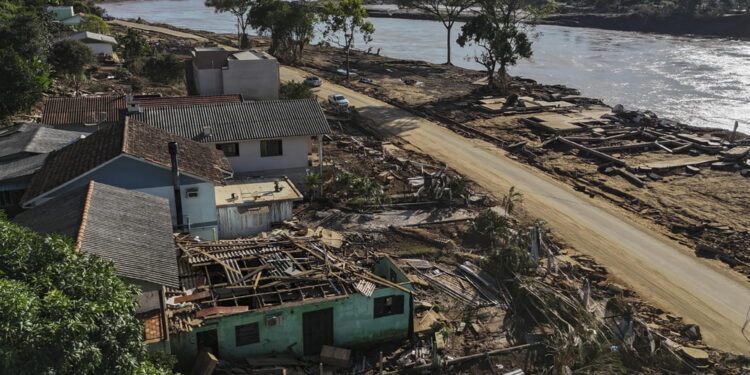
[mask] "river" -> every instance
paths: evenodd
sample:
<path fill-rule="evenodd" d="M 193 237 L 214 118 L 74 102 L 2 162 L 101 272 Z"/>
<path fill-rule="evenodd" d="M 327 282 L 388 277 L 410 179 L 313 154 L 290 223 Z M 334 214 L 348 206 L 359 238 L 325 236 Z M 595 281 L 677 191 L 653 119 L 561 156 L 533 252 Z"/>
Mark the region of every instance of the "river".
<path fill-rule="evenodd" d="M 623 104 L 626 108 L 651 110 L 661 117 L 671 118 L 691 125 L 730 128 L 739 119 L 741 132 L 750 133 L 750 42 L 715 38 L 699 38 L 542 25 L 536 28 L 538 35 L 534 42 L 534 56 L 529 60 L 524 60 L 510 70 L 512 74 L 530 78 L 546 84 L 563 84 L 580 90 L 583 95 L 602 99 L 609 104 Z M 418 59 L 436 63 L 445 62 L 445 31 L 440 23 L 430 21 L 381 18 L 371 18 L 376 30 L 373 41 L 366 46 L 361 43 L 356 47 L 380 49 L 383 55 L 405 59 Z M 236 32 L 235 20 L 230 14 L 218 14 L 203 5 L 203 0 L 129 0 L 120 2 L 101 4 L 109 15 L 119 18 L 142 18 L 148 21 L 171 24 L 180 27 L 227 33 Z M 483 68 L 472 59 L 478 51 L 472 47 L 462 48 L 453 44 L 453 64 L 473 69 Z M 454 26 L 454 41 L 461 24 Z"/>

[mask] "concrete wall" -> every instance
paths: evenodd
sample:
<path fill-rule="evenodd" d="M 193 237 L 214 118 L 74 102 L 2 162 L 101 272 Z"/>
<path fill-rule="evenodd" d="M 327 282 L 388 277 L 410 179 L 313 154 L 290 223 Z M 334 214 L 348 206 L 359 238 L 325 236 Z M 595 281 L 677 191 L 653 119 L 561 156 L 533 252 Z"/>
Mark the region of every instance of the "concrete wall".
<path fill-rule="evenodd" d="M 261 157 L 260 140 L 254 140 L 239 143 L 239 156 L 227 158 L 235 173 L 243 173 L 267 170 L 282 169 L 305 168 L 308 166 L 308 155 L 311 145 L 310 136 L 301 136 L 299 137 L 290 137 L 282 139 L 282 155 L 269 157 Z"/>
<path fill-rule="evenodd" d="M 241 94 L 245 100 L 273 100 L 278 99 L 280 82 L 278 61 L 274 59 L 248 60 L 237 60 L 229 59 L 227 67 L 222 69 L 222 77 L 224 94 Z"/>
<path fill-rule="evenodd" d="M 89 48 L 92 52 L 94 55 L 101 54 L 111 56 L 113 53 L 112 45 L 107 43 L 85 43 Z"/>
<path fill-rule="evenodd" d="M 332 345 L 350 348 L 366 348 L 382 342 L 405 339 L 409 334 L 411 312 L 413 307 L 409 294 L 392 288 L 378 288 L 370 298 L 359 293 L 343 298 L 267 311 L 243 313 L 204 321 L 204 325 L 189 332 L 179 333 L 170 337 L 172 351 L 184 366 L 191 366 L 197 353 L 196 333 L 203 331 L 217 329 L 219 345 L 219 358 L 240 359 L 250 356 L 284 352 L 290 349 L 300 357 L 303 353 L 303 313 L 322 309 L 333 308 L 334 341 Z M 404 312 L 400 314 L 374 318 L 374 298 L 394 295 L 404 295 Z M 239 347 L 235 346 L 235 326 L 258 322 L 260 342 Z M 281 313 L 282 324 L 268 328 L 265 324 L 265 315 Z"/>
<path fill-rule="evenodd" d="M 259 205 L 255 207 L 260 209 L 256 212 L 251 212 L 240 215 L 238 206 L 217 207 L 218 215 L 219 239 L 230 239 L 253 236 L 259 233 L 269 231 L 272 223 L 276 223 L 292 219 L 293 201 L 284 201 L 282 202 L 276 202 L 266 205 Z"/>
<path fill-rule="evenodd" d="M 183 224 L 190 224 L 190 234 L 199 236 L 204 239 L 211 240 L 216 239 L 215 229 L 217 225 L 217 214 L 215 206 L 215 199 L 214 184 L 210 182 L 204 182 L 196 184 L 187 184 L 181 185 L 183 214 L 185 219 Z M 173 219 L 173 224 L 176 224 L 176 210 L 174 200 L 174 192 L 172 186 L 162 186 L 149 188 L 135 189 L 139 191 L 168 199 L 170 203 L 171 215 Z M 192 188 L 198 189 L 198 196 L 190 198 L 186 196 L 186 192 Z M 208 229 L 207 233 L 204 229 Z"/>
<path fill-rule="evenodd" d="M 193 65 L 193 74 L 196 91 L 197 91 L 199 95 L 220 95 L 224 94 L 222 76 L 222 69 L 219 68 L 215 69 L 199 69 Z"/>

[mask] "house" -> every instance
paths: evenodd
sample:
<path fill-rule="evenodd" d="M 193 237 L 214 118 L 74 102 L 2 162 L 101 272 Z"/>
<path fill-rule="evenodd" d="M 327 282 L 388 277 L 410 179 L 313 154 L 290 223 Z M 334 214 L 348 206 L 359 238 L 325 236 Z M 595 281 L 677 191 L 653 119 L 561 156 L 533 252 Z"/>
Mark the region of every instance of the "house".
<path fill-rule="evenodd" d="M 42 122 L 60 129 L 81 131 L 91 133 L 106 125 L 118 123 L 124 118 L 125 109 L 129 106 L 134 108 L 147 107 L 172 106 L 224 103 L 242 103 L 242 97 L 238 95 L 198 96 L 176 97 L 146 96 L 132 96 L 119 95 L 111 96 L 54 97 L 44 100 L 42 112 Z"/>
<path fill-rule="evenodd" d="M 279 62 L 272 56 L 264 52 L 252 50 L 244 51 L 229 51 L 219 47 L 203 47 L 192 50 L 192 60 L 194 85 L 198 95 L 241 94 L 245 100 L 265 100 L 278 99 L 280 83 Z"/>
<path fill-rule="evenodd" d="M 272 353 L 290 352 L 299 356 L 318 356 L 323 345 L 364 349 L 380 343 L 408 338 L 412 332 L 413 306 L 412 287 L 404 273 L 388 257 L 378 260 L 373 272 L 366 268 L 338 258 L 326 250 L 323 244 L 310 239 L 299 238 L 255 240 L 251 239 L 209 242 L 196 242 L 186 238 L 177 238 L 182 254 L 179 261 L 181 284 L 190 294 L 168 300 L 168 306 L 173 306 L 170 316 L 170 339 L 172 352 L 184 366 L 189 366 L 200 350 L 207 349 L 221 359 L 240 359 Z"/>
<path fill-rule="evenodd" d="M 18 211 L 21 197 L 24 193 L 32 175 L 41 168 L 48 153 L 65 146 L 82 138 L 86 134 L 55 129 L 40 124 L 26 123 L 20 123 L 5 129 L 0 134 L 0 208 L 12 215 Z"/>
<path fill-rule="evenodd" d="M 222 186 L 215 187 L 216 204 L 218 216 L 219 239 L 228 239 L 253 236 L 271 229 L 271 224 L 281 222 L 292 219 L 293 202 L 302 200 L 303 196 L 287 177 L 273 177 L 271 178 L 259 178 L 242 181 L 234 181 Z"/>
<path fill-rule="evenodd" d="M 58 21 L 65 25 L 78 25 L 82 20 L 84 14 L 80 13 L 76 14 L 73 6 L 50 6 L 46 8 L 48 12 L 52 13 L 54 20 Z"/>
<path fill-rule="evenodd" d="M 68 37 L 70 39 L 79 40 L 85 44 L 91 50 L 94 55 L 98 55 L 113 56 L 113 47 L 117 45 L 117 40 L 113 37 L 101 34 L 86 31 L 84 32 L 74 34 Z"/>
<path fill-rule="evenodd" d="M 231 167 L 220 151 L 127 118 L 122 123 L 109 125 L 81 140 L 49 154 L 43 166 L 32 178 L 22 200 L 24 208 L 37 206 L 66 192 L 88 184 L 92 180 L 125 189 L 138 191 L 168 199 L 175 231 L 185 231 L 202 238 L 213 239 L 217 238 L 217 214 L 215 204 L 214 185 L 224 183 L 224 178 L 231 175 Z M 178 173 L 172 172 L 173 165 Z"/>
<path fill-rule="evenodd" d="M 129 113 L 130 117 L 158 128 L 198 142 L 208 143 L 223 151 L 237 176 L 269 176 L 288 175 L 294 183 L 299 183 L 308 170 L 310 163 L 309 156 L 312 150 L 312 135 L 318 138 L 318 152 L 323 151 L 320 146 L 321 136 L 330 133 L 330 127 L 320 106 L 314 99 L 301 99 L 297 100 L 277 100 L 231 103 L 144 108 Z"/>
<path fill-rule="evenodd" d="M 126 96 L 120 95 L 116 96 L 92 96 L 70 97 L 56 97 L 44 99 L 41 122 L 59 129 L 91 133 L 108 125 L 119 123 L 121 119 L 121 113 L 126 107 Z"/>
<path fill-rule="evenodd" d="M 171 220 L 169 213 L 169 203 L 167 199 L 136 191 L 124 189 L 92 181 L 87 184 L 69 190 L 18 215 L 13 221 L 43 235 L 52 234 L 64 235 L 73 239 L 79 251 L 95 254 L 114 263 L 117 272 L 125 281 L 139 286 L 144 290 L 159 290 L 162 286 L 179 287 L 177 260 L 177 253 L 173 238 Z"/>

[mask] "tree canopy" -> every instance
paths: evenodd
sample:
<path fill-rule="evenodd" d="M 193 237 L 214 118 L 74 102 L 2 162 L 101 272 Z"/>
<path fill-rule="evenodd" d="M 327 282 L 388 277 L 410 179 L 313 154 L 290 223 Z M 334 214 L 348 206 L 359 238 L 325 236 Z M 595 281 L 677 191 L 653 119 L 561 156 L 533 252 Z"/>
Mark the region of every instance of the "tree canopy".
<path fill-rule="evenodd" d="M 350 52 L 354 45 L 355 39 L 358 34 L 365 43 L 371 42 L 373 34 L 375 30 L 373 24 L 367 20 L 368 15 L 362 0 L 342 0 L 335 2 L 328 0 L 324 5 L 321 14 L 321 20 L 325 27 L 323 34 L 328 41 L 344 49 L 346 56 L 345 66 L 348 79 L 350 70 Z"/>
<path fill-rule="evenodd" d="M 303 3 L 274 0 L 260 0 L 250 15 L 250 25 L 256 28 L 262 33 L 270 32 L 271 36 L 271 44 L 268 52 L 285 62 L 296 63 L 301 59 L 304 48 L 312 39 L 314 35 L 314 26 L 317 19 L 317 15 L 310 5 Z"/>
<path fill-rule="evenodd" d="M 154 54 L 153 48 L 151 46 L 138 30 L 132 29 L 128 29 L 127 34 L 118 38 L 118 43 L 121 49 L 121 53 L 124 58 L 129 60 L 132 59 L 148 57 Z"/>
<path fill-rule="evenodd" d="M 477 0 L 398 0 L 399 7 L 417 9 L 432 15 L 446 28 L 447 34 L 447 64 L 451 64 L 451 44 L 452 46 L 451 30 L 455 23 L 464 11 L 476 4 Z"/>
<path fill-rule="evenodd" d="M 48 61 L 54 68 L 55 72 L 59 75 L 79 76 L 83 73 L 85 66 L 94 62 L 94 57 L 90 49 L 82 42 L 78 40 L 65 39 L 58 42 L 53 45 Z"/>
<path fill-rule="evenodd" d="M 20 111 L 29 109 L 42 98 L 43 91 L 49 86 L 49 77 L 48 66 L 37 57 L 27 58 L 23 57 L 10 48 L 0 49 L 0 84 L 0 119 L 3 119 Z"/>
<path fill-rule="evenodd" d="M 147 359 L 146 350 L 142 343 L 142 325 L 134 316 L 136 303 L 133 297 L 134 288 L 125 284 L 116 274 L 113 264 L 91 254 L 77 252 L 71 240 L 58 236 L 41 237 L 0 217 L 0 373 L 10 371 L 15 374 L 169 374 L 168 370 L 159 369 Z"/>
<path fill-rule="evenodd" d="M 248 45 L 246 30 L 249 23 L 249 18 L 252 8 L 256 4 L 256 0 L 205 0 L 205 6 L 214 8 L 217 13 L 229 12 L 236 17 L 238 29 L 238 41 L 240 48 L 244 48 Z"/>
<path fill-rule="evenodd" d="M 309 86 L 302 82 L 291 81 L 284 84 L 280 86 L 279 95 L 280 99 L 310 99 L 315 98 L 315 94 L 311 90 Z"/>
<path fill-rule="evenodd" d="M 82 17 L 82 21 L 76 26 L 76 29 L 81 32 L 86 31 L 103 34 L 109 34 L 110 32 L 109 25 L 101 18 L 95 15 L 91 14 L 87 14 Z"/>

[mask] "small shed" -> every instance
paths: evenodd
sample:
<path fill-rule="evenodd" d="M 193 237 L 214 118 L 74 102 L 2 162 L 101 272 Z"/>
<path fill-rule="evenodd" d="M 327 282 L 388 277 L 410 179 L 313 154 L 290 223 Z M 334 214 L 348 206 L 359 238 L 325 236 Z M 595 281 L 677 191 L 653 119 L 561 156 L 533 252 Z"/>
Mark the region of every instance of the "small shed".
<path fill-rule="evenodd" d="M 117 46 L 117 42 L 115 38 L 110 36 L 86 31 L 71 35 L 68 39 L 79 40 L 88 46 L 94 55 L 98 55 L 113 56 L 113 46 Z"/>
<path fill-rule="evenodd" d="M 215 196 L 218 215 L 219 239 L 228 239 L 253 236 L 270 229 L 271 224 L 291 219 L 293 202 L 301 200 L 302 195 L 292 182 L 285 176 L 279 177 L 268 177 L 243 180 L 221 186 L 215 186 Z"/>

